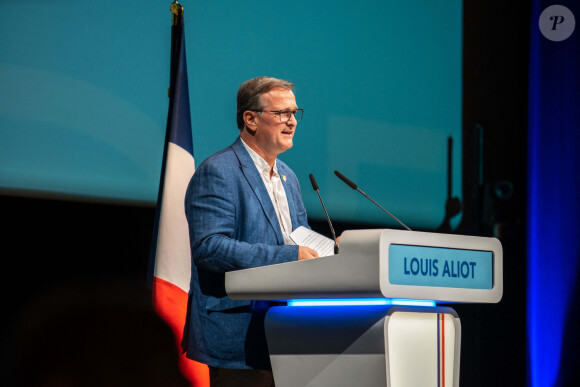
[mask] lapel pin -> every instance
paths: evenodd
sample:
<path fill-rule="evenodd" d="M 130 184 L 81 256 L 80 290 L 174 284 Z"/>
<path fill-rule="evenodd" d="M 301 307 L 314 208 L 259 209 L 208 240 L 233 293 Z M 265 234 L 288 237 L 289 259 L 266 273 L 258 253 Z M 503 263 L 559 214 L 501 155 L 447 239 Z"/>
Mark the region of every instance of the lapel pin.
<path fill-rule="evenodd" d="M 286 181 L 286 175 L 282 175 L 282 178 L 285 183 Z"/>

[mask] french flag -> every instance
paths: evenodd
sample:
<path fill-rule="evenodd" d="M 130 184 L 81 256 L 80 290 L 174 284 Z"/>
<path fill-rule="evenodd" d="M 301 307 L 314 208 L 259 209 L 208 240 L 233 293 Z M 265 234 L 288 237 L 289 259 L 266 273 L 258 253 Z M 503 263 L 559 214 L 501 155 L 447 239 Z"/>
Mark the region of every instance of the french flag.
<path fill-rule="evenodd" d="M 150 282 L 152 287 L 154 308 L 173 330 L 178 348 L 182 338 L 186 315 L 191 271 L 191 260 L 188 227 L 185 215 L 184 202 L 185 193 L 190 179 L 195 171 L 188 85 L 184 32 L 183 7 L 175 2 L 171 6 L 173 18 L 171 45 L 171 64 L 168 117 L 155 224 L 151 249 L 150 268 Z M 192 361 L 182 354 L 180 358 L 180 367 L 183 374 L 189 379 L 193 386 L 209 386 L 209 372 L 206 365 Z"/>

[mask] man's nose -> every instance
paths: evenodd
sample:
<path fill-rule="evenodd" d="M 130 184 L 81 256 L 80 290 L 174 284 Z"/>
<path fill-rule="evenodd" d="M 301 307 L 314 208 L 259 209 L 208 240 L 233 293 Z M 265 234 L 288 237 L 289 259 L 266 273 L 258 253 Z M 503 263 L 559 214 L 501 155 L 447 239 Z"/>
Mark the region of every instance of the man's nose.
<path fill-rule="evenodd" d="M 294 114 L 291 114 L 290 117 L 287 122 L 286 122 L 288 126 L 295 126 L 297 125 L 297 121 Z"/>

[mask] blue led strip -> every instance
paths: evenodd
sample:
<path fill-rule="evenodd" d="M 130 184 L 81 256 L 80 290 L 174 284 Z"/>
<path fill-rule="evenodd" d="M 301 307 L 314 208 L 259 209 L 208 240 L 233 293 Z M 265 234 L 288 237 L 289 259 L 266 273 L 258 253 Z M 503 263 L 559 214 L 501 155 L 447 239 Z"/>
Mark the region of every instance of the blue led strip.
<path fill-rule="evenodd" d="M 393 299 L 375 298 L 367 298 L 365 299 L 306 299 L 288 300 L 288 306 L 341 306 L 386 305 L 418 306 L 429 307 L 435 307 L 437 302 L 430 300 Z"/>

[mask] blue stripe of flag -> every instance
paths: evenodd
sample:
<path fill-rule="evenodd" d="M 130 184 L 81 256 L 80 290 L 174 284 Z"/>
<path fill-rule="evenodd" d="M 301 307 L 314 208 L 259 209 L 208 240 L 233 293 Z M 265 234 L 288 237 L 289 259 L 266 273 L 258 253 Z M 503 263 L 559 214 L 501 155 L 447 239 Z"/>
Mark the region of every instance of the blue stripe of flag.
<path fill-rule="evenodd" d="M 171 83 L 170 88 L 170 103 L 168 116 L 167 129 L 168 136 L 167 140 L 179 146 L 193 155 L 193 146 L 191 124 L 190 106 L 188 84 L 184 29 L 184 19 L 182 14 L 177 19 L 176 24 L 173 28 L 172 33 Z"/>

